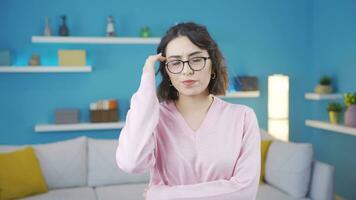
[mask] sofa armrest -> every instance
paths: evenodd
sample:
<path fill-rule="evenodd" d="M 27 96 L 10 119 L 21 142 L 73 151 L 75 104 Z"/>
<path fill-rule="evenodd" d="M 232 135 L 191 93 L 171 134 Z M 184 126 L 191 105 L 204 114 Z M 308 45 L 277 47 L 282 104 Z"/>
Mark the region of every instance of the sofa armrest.
<path fill-rule="evenodd" d="M 334 167 L 328 164 L 315 160 L 314 159 L 311 181 L 309 196 L 312 200 L 331 200 L 333 199 L 334 187 Z"/>

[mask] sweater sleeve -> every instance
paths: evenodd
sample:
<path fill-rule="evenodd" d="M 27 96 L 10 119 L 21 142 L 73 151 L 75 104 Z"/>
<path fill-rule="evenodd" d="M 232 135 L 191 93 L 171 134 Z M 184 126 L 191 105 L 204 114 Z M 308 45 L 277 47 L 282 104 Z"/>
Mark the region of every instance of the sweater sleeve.
<path fill-rule="evenodd" d="M 189 185 L 179 185 L 175 186 L 159 185 L 154 185 L 150 186 L 147 196 L 148 196 L 147 200 L 223 200 L 253 200 L 256 198 L 259 180 L 260 170 L 260 134 L 257 119 L 253 110 L 248 108 L 245 114 L 244 130 L 241 149 L 236 161 L 233 176 L 228 180 L 220 180 Z"/>
<path fill-rule="evenodd" d="M 156 95 L 155 80 L 155 73 L 143 72 L 141 78 L 140 86 L 136 92 L 132 96 L 130 104 L 130 108 L 126 116 L 125 124 L 120 133 L 118 146 L 116 152 L 116 161 L 119 168 L 129 173 L 141 173 L 153 167 L 155 163 L 155 159 L 154 152 L 156 144 L 155 137 L 153 133 L 158 123 L 159 117 L 159 103 Z"/>

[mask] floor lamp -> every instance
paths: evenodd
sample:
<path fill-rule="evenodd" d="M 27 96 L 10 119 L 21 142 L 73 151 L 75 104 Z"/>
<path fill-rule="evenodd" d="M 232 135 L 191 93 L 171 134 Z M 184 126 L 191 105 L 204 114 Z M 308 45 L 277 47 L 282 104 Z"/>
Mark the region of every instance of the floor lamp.
<path fill-rule="evenodd" d="M 289 77 L 285 75 L 279 74 L 275 74 L 268 76 L 268 132 L 275 137 L 281 140 L 285 141 L 289 141 Z"/>

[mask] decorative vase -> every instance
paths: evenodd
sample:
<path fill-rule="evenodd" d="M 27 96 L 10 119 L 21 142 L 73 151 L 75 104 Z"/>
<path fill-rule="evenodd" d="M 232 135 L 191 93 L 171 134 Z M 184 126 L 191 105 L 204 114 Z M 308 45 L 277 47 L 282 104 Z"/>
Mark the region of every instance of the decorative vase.
<path fill-rule="evenodd" d="M 50 26 L 49 17 L 45 17 L 45 23 L 44 36 L 51 36 L 52 34 L 52 32 Z"/>
<path fill-rule="evenodd" d="M 356 105 L 355 104 L 348 106 L 348 107 L 345 113 L 345 124 L 346 126 L 355 127 L 356 129 Z"/>
<path fill-rule="evenodd" d="M 331 86 L 329 85 L 320 85 L 320 84 L 315 87 L 315 92 L 319 94 L 327 94 L 332 92 L 333 91 Z"/>
<path fill-rule="evenodd" d="M 338 124 L 340 121 L 340 112 L 333 111 L 329 111 L 329 120 L 331 124 Z"/>
<path fill-rule="evenodd" d="M 66 17 L 64 14 L 62 17 L 61 15 L 62 23 L 62 24 L 59 29 L 59 35 L 62 36 L 69 36 L 69 30 L 66 24 Z"/>
<path fill-rule="evenodd" d="M 29 65 L 32 66 L 39 66 L 40 64 L 40 56 L 37 54 L 33 54 L 30 59 L 29 61 Z"/>
<path fill-rule="evenodd" d="M 5 51 L 0 50 L 0 66 L 10 66 L 11 64 L 11 52 L 8 50 L 3 50 Z"/>

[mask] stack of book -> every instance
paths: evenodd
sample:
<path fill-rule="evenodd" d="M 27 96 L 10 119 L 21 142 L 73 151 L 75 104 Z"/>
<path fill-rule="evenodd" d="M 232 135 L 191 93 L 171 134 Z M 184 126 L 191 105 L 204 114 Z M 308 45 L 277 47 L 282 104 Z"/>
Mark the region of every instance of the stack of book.
<path fill-rule="evenodd" d="M 91 103 L 90 104 L 90 118 L 91 122 L 116 122 L 119 120 L 118 115 L 118 101 L 114 99 L 104 99 L 106 100 L 101 100 Z"/>

